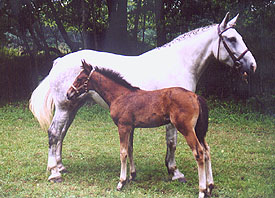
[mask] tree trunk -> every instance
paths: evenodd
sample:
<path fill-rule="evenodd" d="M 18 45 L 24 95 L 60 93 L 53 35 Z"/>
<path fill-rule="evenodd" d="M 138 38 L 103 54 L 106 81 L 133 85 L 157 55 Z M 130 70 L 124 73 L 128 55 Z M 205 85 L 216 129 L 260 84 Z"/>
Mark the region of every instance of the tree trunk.
<path fill-rule="evenodd" d="M 133 38 L 137 49 L 138 45 L 138 29 L 139 19 L 141 7 L 141 0 L 136 0 L 137 6 L 135 13 L 134 29 L 133 30 Z"/>
<path fill-rule="evenodd" d="M 164 4 L 163 0 L 155 0 L 155 13 L 156 25 L 157 41 L 157 45 L 158 47 L 161 46 L 167 42 L 166 39 L 165 23 L 164 18 Z"/>
<path fill-rule="evenodd" d="M 91 0 L 90 2 L 92 5 L 92 9 L 91 7 L 92 11 L 91 9 L 92 16 L 93 22 L 92 20 L 93 35 L 94 47 L 92 47 L 96 50 L 98 50 L 98 41 L 97 34 L 96 21 L 97 17 L 96 12 L 96 5 L 94 1 L 95 0 Z"/>
<path fill-rule="evenodd" d="M 81 0 L 82 14 L 81 12 L 82 18 L 82 33 L 83 45 L 83 49 L 88 49 L 90 47 L 89 42 L 89 34 L 87 30 L 88 28 L 88 22 L 89 16 L 88 12 L 89 14 L 88 6 L 85 1 L 86 0 Z"/>
<path fill-rule="evenodd" d="M 50 8 L 52 12 L 52 14 L 54 18 L 60 32 L 63 38 L 72 51 L 77 51 L 78 49 L 76 44 L 72 41 L 70 39 L 60 19 L 56 11 L 56 9 L 55 9 L 52 1 L 47 1 L 47 4 Z"/>
<path fill-rule="evenodd" d="M 108 51 L 110 51 L 118 53 L 123 53 L 127 52 L 127 46 L 124 45 L 127 44 L 127 0 L 107 0 L 108 11 L 109 15 L 109 26 L 106 37 L 105 42 L 105 47 L 106 47 Z"/>

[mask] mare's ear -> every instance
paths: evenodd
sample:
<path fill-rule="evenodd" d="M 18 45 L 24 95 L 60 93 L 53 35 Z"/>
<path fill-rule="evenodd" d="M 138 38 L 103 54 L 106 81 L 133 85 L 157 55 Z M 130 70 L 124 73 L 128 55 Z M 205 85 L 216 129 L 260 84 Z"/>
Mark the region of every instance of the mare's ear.
<path fill-rule="evenodd" d="M 227 12 L 224 18 L 220 24 L 221 31 L 225 29 L 226 28 L 229 21 L 229 12 Z"/>
<path fill-rule="evenodd" d="M 228 22 L 227 26 L 230 27 L 234 27 L 236 24 L 236 22 L 238 18 L 239 14 L 237 14 L 233 19 Z"/>

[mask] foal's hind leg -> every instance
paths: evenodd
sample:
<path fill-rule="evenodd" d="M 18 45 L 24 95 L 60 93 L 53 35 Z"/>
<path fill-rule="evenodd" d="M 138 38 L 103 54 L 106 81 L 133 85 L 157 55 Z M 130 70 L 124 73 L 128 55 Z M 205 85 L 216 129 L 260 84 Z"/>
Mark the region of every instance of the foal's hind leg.
<path fill-rule="evenodd" d="M 192 151 L 192 152 L 197 163 L 198 168 L 199 184 L 199 198 L 201 198 L 205 197 L 206 193 L 206 179 L 205 160 L 205 154 L 204 150 L 202 146 L 199 142 L 197 138 L 194 130 L 188 130 L 188 131 L 186 134 L 184 131 L 183 135 L 184 135 L 187 142 Z"/>
<path fill-rule="evenodd" d="M 177 141 L 177 131 L 174 125 L 173 124 L 169 124 L 167 125 L 166 126 L 166 135 L 167 151 L 165 161 L 166 166 L 169 174 L 173 174 L 172 180 L 177 180 L 185 183 L 186 181 L 184 174 L 179 171 L 176 165 L 175 156 L 176 147 Z"/>
<path fill-rule="evenodd" d="M 200 143 L 195 133 L 194 127 L 195 125 L 194 121 L 195 119 L 191 117 L 174 115 L 170 117 L 171 121 L 171 122 L 175 124 L 175 125 L 179 131 L 179 132 L 183 134 L 187 142 L 187 143 L 191 149 L 194 157 L 197 163 L 198 168 L 199 184 L 199 198 L 201 198 L 205 197 L 206 193 L 206 180 L 205 159 L 205 154 L 203 146 Z"/>
<path fill-rule="evenodd" d="M 205 162 L 206 174 L 206 178 L 207 192 L 210 196 L 214 187 L 214 183 L 212 171 L 211 163 L 210 148 L 206 142 L 205 139 L 203 144 L 205 148 Z"/>

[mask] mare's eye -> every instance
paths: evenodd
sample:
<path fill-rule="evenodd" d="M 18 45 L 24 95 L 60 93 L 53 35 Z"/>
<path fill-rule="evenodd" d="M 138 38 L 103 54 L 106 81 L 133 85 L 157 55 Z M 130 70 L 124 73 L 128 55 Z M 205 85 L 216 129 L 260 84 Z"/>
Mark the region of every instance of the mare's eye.
<path fill-rule="evenodd" d="M 79 79 L 78 77 L 77 82 L 80 83 L 81 81 L 80 77 Z"/>
<path fill-rule="evenodd" d="M 235 37 L 231 37 L 227 39 L 230 41 L 228 42 L 235 43 L 236 42 L 236 38 Z"/>

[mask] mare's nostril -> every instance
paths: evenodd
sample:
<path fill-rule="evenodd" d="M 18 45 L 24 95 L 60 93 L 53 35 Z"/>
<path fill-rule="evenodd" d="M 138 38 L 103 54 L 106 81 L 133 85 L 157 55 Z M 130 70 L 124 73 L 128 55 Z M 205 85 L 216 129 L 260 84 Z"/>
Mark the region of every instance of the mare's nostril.
<path fill-rule="evenodd" d="M 252 64 L 251 63 L 251 68 L 250 69 L 255 73 L 257 66 Z"/>

